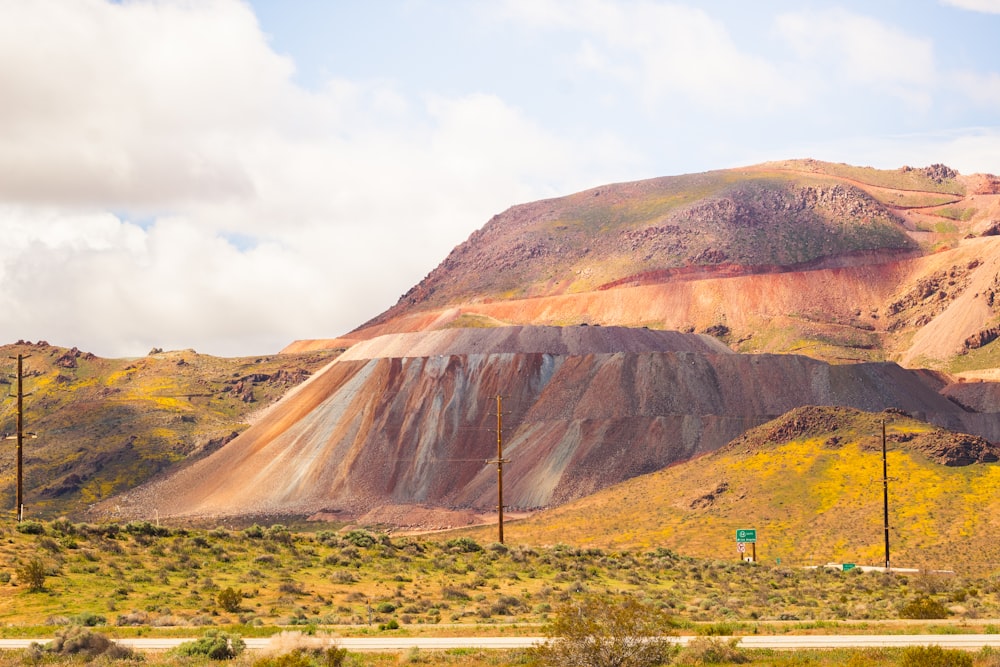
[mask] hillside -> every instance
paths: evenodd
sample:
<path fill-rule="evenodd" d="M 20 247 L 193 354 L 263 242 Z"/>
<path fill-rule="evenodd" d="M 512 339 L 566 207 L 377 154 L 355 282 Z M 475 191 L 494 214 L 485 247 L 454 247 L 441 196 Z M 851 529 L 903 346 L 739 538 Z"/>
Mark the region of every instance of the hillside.
<path fill-rule="evenodd" d="M 881 433 L 881 420 L 887 427 L 890 516 L 890 553 L 893 566 L 991 572 L 1000 567 L 1000 547 L 997 543 L 1000 511 L 1000 449 L 979 438 L 947 432 L 894 411 L 869 413 L 846 409 L 804 407 L 750 431 L 722 449 L 689 462 L 630 480 L 588 497 L 507 525 L 505 533 L 512 544 L 547 544 L 563 542 L 585 547 L 620 548 L 666 548 L 706 558 L 735 558 L 735 530 L 742 528 L 756 528 L 758 559 L 790 565 L 840 562 L 876 565 L 884 563 Z M 491 529 L 481 528 L 471 534 L 487 539 Z"/>
<path fill-rule="evenodd" d="M 156 351 L 137 359 L 104 359 L 82 351 L 37 342 L 0 346 L 5 371 L 0 381 L 6 387 L 0 411 L 0 432 L 11 438 L 16 431 L 16 363 L 10 357 L 24 356 L 24 430 L 37 436 L 24 439 L 24 475 L 26 516 L 51 516 L 78 511 L 117 492 L 128 489 L 180 461 L 205 455 L 232 439 L 254 419 L 254 414 L 272 403 L 339 354 L 333 351 L 239 359 L 227 359 L 198 354 L 191 350 L 170 352 Z M 4 508 L 14 508 L 15 480 L 14 442 L 7 440 L 8 453 L 0 463 L 0 502 Z"/>
<path fill-rule="evenodd" d="M 990 412 L 974 413 L 940 393 L 949 385 L 939 374 L 906 370 L 895 364 L 832 365 L 799 355 L 736 355 L 710 336 L 614 327 L 515 327 L 388 335 L 354 346 L 222 449 L 167 478 L 119 496 L 97 508 L 100 516 L 128 519 L 154 516 L 204 520 L 261 517 L 277 520 L 308 516 L 410 525 L 465 524 L 496 506 L 496 468 L 487 461 L 496 456 L 496 395 L 502 394 L 506 503 L 513 509 L 536 509 L 575 500 L 616 483 L 718 449 L 747 430 L 804 404 L 844 405 L 866 410 L 894 408 L 918 414 L 929 420 L 1000 441 L 998 406 L 983 405 Z"/>
<path fill-rule="evenodd" d="M 993 344 L 1000 329 L 1000 237 L 1000 180 L 990 175 L 963 176 L 944 166 L 882 170 L 802 160 L 604 186 L 565 197 L 516 206 L 492 218 L 386 312 L 338 340 L 295 341 L 287 351 L 341 346 L 382 334 L 473 326 L 601 324 L 712 333 L 738 351 L 804 354 L 832 362 L 895 360 L 907 366 L 972 371 L 996 367 L 999 354 Z"/>

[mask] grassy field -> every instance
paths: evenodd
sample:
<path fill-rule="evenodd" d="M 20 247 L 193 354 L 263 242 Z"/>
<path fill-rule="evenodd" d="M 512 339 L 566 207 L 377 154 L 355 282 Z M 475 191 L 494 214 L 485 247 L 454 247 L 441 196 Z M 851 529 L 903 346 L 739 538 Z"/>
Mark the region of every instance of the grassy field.
<path fill-rule="evenodd" d="M 480 543 L 466 537 L 403 537 L 346 528 L 296 533 L 282 526 L 202 530 L 163 527 L 148 523 L 92 525 L 59 522 L 6 522 L 0 529 L 0 634 L 5 637 L 51 637 L 75 624 L 114 638 L 152 636 L 196 637 L 211 629 L 248 637 L 300 632 L 307 636 L 433 635 L 541 635 L 559 608 L 591 593 L 616 599 L 633 598 L 666 611 L 674 620 L 679 633 L 700 636 L 823 633 L 1000 633 L 1000 581 L 992 577 L 882 574 L 691 558 L 665 549 L 612 549 Z M 343 665 L 538 665 L 531 651 L 461 650 L 350 654 Z M 900 665 L 900 650 L 814 651 L 783 652 L 748 650 L 741 653 L 757 665 Z M 208 660 L 160 654 L 147 657 L 148 664 L 208 664 Z M 39 662 L 22 651 L 0 654 L 1 665 Z M 942 619 L 905 620 L 915 609 L 937 609 Z M 260 665 L 261 654 L 243 654 L 233 664 Z M 977 653 L 976 665 L 996 665 L 996 655 Z M 73 659 L 46 655 L 43 662 L 58 663 Z"/>
<path fill-rule="evenodd" d="M 366 634 L 395 622 L 404 633 L 447 626 L 446 634 L 489 627 L 500 632 L 535 633 L 556 606 L 584 593 L 638 597 L 665 610 L 691 632 L 713 634 L 754 633 L 839 627 L 839 620 L 864 621 L 852 627 L 899 618 L 906 604 L 923 599 L 939 602 L 951 619 L 1000 618 L 1000 582 L 991 577 L 880 574 L 822 568 L 808 569 L 765 563 L 695 559 L 664 549 L 616 550 L 577 547 L 480 544 L 466 537 L 438 540 L 396 537 L 359 530 L 293 533 L 280 526 L 239 531 L 168 529 L 147 523 L 99 526 L 26 522 L 0 532 L 4 567 L 0 568 L 0 619 L 4 635 L 24 636 L 74 622 L 147 632 L 217 626 L 245 628 L 240 633 L 278 627 L 327 628 Z M 41 563 L 44 579 L 33 591 L 27 569 L 31 563 Z M 235 602 L 224 602 L 228 588 L 236 593 Z"/>

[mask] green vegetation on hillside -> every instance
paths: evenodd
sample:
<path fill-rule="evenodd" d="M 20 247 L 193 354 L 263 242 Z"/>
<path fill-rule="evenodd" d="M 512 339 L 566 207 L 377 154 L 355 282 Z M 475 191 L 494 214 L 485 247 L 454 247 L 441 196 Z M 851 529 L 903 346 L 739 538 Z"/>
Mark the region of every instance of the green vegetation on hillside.
<path fill-rule="evenodd" d="M 335 351 L 238 359 L 223 359 L 188 351 L 156 352 L 138 359 L 104 359 L 78 350 L 53 346 L 41 342 L 0 346 L 0 359 L 5 360 L 3 401 L 0 405 L 0 432 L 10 437 L 16 430 L 16 379 L 9 377 L 17 367 L 8 357 L 24 356 L 24 430 L 33 434 L 24 440 L 24 477 L 26 516 L 54 517 L 82 509 L 113 494 L 138 485 L 173 464 L 213 450 L 245 428 L 255 412 L 269 405 L 339 354 Z M 6 508 L 14 508 L 15 472 L 12 445 L 0 463 L 0 503 Z"/>
<path fill-rule="evenodd" d="M 945 451 L 957 436 L 896 413 L 873 414 L 838 408 L 802 408 L 751 431 L 722 450 L 664 470 L 630 480 L 590 496 L 547 511 L 507 528 L 515 540 L 545 544 L 551 537 L 597 548 L 666 548 L 705 558 L 731 558 L 735 553 L 735 529 L 758 528 L 757 556 L 769 562 L 802 566 L 833 561 L 872 565 L 884 564 L 880 419 L 886 419 L 888 435 L 891 557 L 893 566 L 993 573 L 1000 572 L 1000 554 L 993 517 L 1000 515 L 1000 463 L 944 466 L 923 452 Z M 477 537 L 488 534 L 483 528 L 467 533 Z"/>
<path fill-rule="evenodd" d="M 902 190 L 943 193 L 964 196 L 966 192 L 965 186 L 955 179 L 956 173 L 941 164 L 923 168 L 904 167 L 893 170 L 886 170 L 813 160 L 790 160 L 785 162 L 767 163 L 761 167 L 776 167 L 808 172 L 820 173 L 839 177 L 878 187 Z"/>

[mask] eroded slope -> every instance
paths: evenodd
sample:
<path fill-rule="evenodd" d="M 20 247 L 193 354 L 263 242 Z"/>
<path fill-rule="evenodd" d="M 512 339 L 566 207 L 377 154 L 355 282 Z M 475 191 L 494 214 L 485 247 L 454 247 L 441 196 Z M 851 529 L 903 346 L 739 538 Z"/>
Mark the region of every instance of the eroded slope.
<path fill-rule="evenodd" d="M 948 382 L 935 373 L 907 371 L 894 364 L 831 365 L 799 355 L 735 355 L 707 336 L 605 327 L 517 327 L 510 330 L 469 330 L 404 334 L 377 339 L 349 351 L 226 447 L 163 481 L 114 499 L 121 516 L 225 517 L 230 516 L 301 516 L 322 512 L 345 518 L 357 517 L 387 505 L 421 505 L 486 511 L 496 504 L 495 467 L 486 462 L 496 456 L 496 395 L 503 395 L 506 504 L 514 508 L 540 508 L 582 497 L 615 483 L 718 448 L 740 434 L 795 407 L 808 404 L 844 405 L 866 410 L 896 407 L 932 420 L 963 424 L 975 416 L 940 394 Z M 979 426 L 996 431 L 998 422 L 994 414 Z M 1000 438 L 1000 431 L 982 435 Z"/>

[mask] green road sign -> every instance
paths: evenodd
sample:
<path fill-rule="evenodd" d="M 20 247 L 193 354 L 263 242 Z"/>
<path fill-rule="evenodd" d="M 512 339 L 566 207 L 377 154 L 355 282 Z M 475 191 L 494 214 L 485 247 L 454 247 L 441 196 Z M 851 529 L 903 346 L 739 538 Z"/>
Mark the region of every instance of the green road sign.
<path fill-rule="evenodd" d="M 855 563 L 843 563 L 842 566 L 842 571 L 848 571 L 853 569 L 857 566 L 856 565 Z"/>
<path fill-rule="evenodd" d="M 746 543 L 754 543 L 757 541 L 756 536 L 756 529 L 738 529 L 736 532 L 736 541 Z"/>

